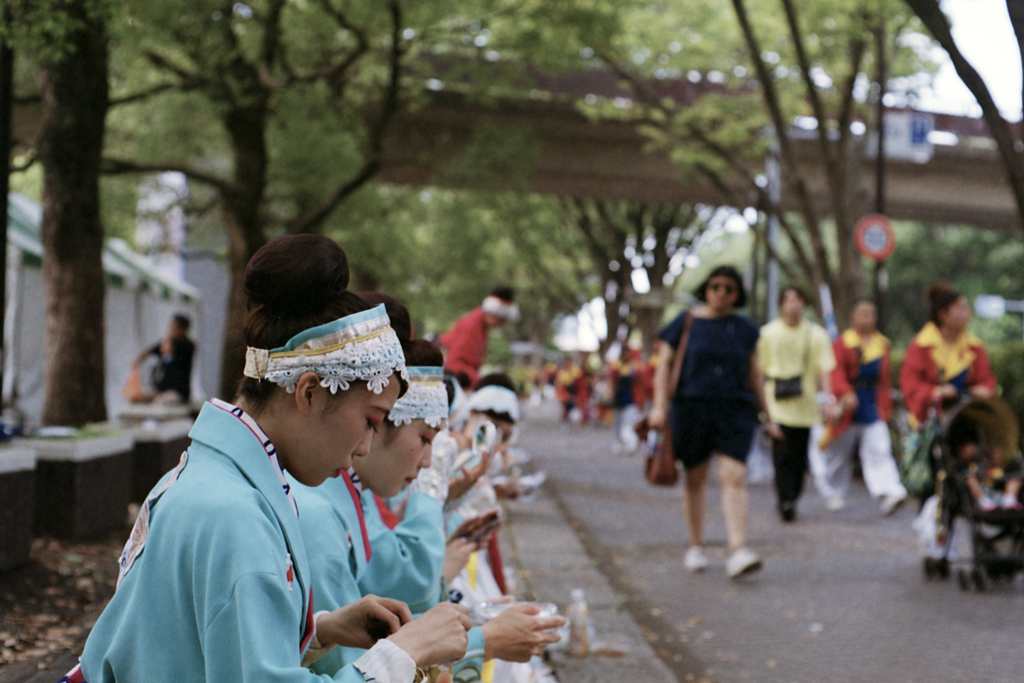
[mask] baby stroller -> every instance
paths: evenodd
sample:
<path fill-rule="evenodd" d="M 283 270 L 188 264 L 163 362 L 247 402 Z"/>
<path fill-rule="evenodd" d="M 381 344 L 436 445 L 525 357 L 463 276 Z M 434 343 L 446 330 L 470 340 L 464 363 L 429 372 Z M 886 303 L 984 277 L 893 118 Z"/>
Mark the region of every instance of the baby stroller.
<path fill-rule="evenodd" d="M 1024 510 L 998 508 L 983 511 L 972 497 L 969 486 L 969 474 L 963 456 L 968 453 L 998 458 L 999 463 L 1009 463 L 1020 459 L 1020 434 L 1017 420 L 1009 406 L 998 397 L 962 401 L 938 422 L 940 428 L 935 432 L 935 422 L 931 425 L 934 438 L 931 448 L 935 475 L 935 545 L 941 552 L 924 559 L 924 571 L 927 578 L 947 578 L 953 563 L 962 590 L 988 591 L 996 580 L 1012 580 L 1024 567 Z M 951 558 L 952 532 L 958 518 L 963 519 L 970 532 L 969 556 Z M 1006 476 L 1002 468 L 991 468 L 1001 476 L 992 482 L 995 487 L 1005 486 Z M 934 509 L 926 503 L 923 515 Z"/>

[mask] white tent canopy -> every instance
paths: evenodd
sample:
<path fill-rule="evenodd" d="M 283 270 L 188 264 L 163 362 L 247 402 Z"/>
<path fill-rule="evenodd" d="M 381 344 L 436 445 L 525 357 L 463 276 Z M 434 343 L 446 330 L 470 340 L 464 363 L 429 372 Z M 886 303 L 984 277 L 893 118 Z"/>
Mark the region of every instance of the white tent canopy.
<path fill-rule="evenodd" d="M 147 258 L 133 251 L 123 240 L 111 239 L 105 245 L 102 258 L 106 279 L 105 308 L 105 390 L 108 415 L 115 418 L 127 403 L 121 392 L 129 373 L 131 364 L 142 348 L 153 345 L 161 339 L 172 316 L 180 312 L 192 320 L 191 336 L 195 336 L 200 318 L 201 304 L 199 291 L 190 285 L 157 272 Z M 3 398 L 5 405 L 14 404 L 24 415 L 28 425 L 39 425 L 42 416 L 44 359 L 42 353 L 45 323 L 42 266 L 43 250 L 40 238 L 41 205 L 22 195 L 10 194 L 8 211 L 7 298 L 5 305 Z M 193 399 L 206 395 L 198 384 L 198 373 L 193 372 L 192 389 Z M 204 349 L 198 347 L 195 368 Z"/>

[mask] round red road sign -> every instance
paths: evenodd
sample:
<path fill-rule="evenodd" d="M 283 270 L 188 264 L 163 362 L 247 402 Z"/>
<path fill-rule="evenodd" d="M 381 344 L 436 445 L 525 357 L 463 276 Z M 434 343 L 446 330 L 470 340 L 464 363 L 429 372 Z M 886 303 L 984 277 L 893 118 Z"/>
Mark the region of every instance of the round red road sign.
<path fill-rule="evenodd" d="M 896 245 L 895 235 L 890 222 L 885 216 L 878 214 L 869 214 L 860 219 L 855 228 L 855 242 L 859 252 L 863 255 L 878 261 L 883 261 L 891 255 Z"/>

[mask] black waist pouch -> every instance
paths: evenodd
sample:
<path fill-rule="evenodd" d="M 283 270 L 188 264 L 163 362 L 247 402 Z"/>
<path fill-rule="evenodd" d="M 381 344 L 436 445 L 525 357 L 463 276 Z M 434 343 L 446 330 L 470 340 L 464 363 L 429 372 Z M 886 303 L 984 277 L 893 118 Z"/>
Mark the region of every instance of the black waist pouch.
<path fill-rule="evenodd" d="M 798 376 L 787 378 L 778 378 L 774 380 L 774 395 L 776 400 L 783 400 L 798 397 L 802 395 L 802 376 Z"/>

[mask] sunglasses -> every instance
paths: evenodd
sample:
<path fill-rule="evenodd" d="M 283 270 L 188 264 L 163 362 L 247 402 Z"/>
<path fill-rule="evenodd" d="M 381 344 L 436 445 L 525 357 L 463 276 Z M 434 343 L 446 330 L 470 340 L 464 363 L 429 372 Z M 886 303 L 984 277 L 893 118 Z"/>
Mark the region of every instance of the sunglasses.
<path fill-rule="evenodd" d="M 724 289 L 724 294 L 731 294 L 736 292 L 737 290 L 735 286 L 731 284 L 719 283 L 709 284 L 708 287 L 709 289 L 716 292 Z"/>

